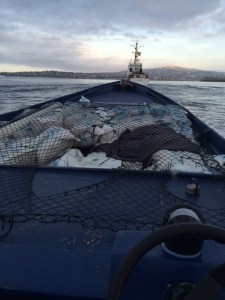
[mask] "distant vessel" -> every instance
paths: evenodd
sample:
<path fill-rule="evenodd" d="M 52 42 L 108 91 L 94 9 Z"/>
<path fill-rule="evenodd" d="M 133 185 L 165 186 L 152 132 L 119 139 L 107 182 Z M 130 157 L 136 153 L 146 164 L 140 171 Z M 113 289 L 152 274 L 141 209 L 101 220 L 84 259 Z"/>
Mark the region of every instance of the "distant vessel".
<path fill-rule="evenodd" d="M 130 81 L 142 84 L 148 84 L 149 82 L 149 76 L 143 72 L 142 63 L 139 58 L 140 55 L 141 57 L 141 53 L 139 50 L 138 46 L 138 42 L 136 42 L 135 47 L 134 55 L 134 59 L 132 61 L 132 58 L 130 62 L 128 65 L 127 77 L 125 79 Z"/>

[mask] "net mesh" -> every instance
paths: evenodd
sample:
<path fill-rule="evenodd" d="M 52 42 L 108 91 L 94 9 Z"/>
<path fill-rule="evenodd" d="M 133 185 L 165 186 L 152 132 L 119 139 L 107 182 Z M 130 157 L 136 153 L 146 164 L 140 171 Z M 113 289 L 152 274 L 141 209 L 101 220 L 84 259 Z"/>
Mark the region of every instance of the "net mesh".
<path fill-rule="evenodd" d="M 160 174 L 166 172 L 177 174 L 184 172 L 210 174 L 224 176 L 224 157 L 212 154 L 207 149 L 206 145 L 199 143 L 184 110 L 180 107 L 175 105 L 163 105 L 153 104 L 136 106 L 112 105 L 102 106 L 69 102 L 64 104 L 54 103 L 38 110 L 28 109 L 10 121 L 2 120 L 0 131 L 0 177 L 1 183 L 0 190 L 1 194 L 0 211 L 1 220 L 9 220 L 13 216 L 14 222 L 25 222 L 36 221 L 45 223 L 64 222 L 77 223 L 87 228 L 105 228 L 116 231 L 123 229 L 149 230 L 162 226 L 162 217 L 169 208 L 176 204 L 189 204 L 186 199 L 177 196 L 168 191 L 165 177 Z M 37 171 L 40 166 L 62 167 L 117 168 L 115 172 L 105 180 L 84 187 L 72 188 L 66 192 L 52 193 L 50 195 L 38 196 L 33 192 L 33 184 Z M 134 136 L 135 130 L 147 126 L 159 129 L 170 128 L 169 135 L 173 137 L 168 141 L 156 137 L 157 144 L 146 155 L 145 159 L 131 156 L 133 151 L 149 150 L 152 146 L 152 137 L 149 145 L 149 136 L 144 136 L 139 132 Z M 225 227 L 225 209 L 214 209 L 205 207 L 192 203 L 205 217 L 209 223 Z M 126 157 L 120 147 L 123 141 L 131 151 Z M 104 145 L 113 145 L 110 156 L 102 150 Z M 188 150 L 189 146 L 196 151 Z M 126 139 L 129 132 L 129 140 Z"/>

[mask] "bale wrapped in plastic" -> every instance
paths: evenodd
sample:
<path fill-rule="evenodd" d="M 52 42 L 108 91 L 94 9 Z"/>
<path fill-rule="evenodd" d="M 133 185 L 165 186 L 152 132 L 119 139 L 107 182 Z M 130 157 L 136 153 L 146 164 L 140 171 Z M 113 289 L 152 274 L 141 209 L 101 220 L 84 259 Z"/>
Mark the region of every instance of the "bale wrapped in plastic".
<path fill-rule="evenodd" d="M 115 128 L 112 127 L 112 126 L 105 124 L 101 127 L 102 132 L 99 137 L 99 143 L 110 143 L 117 139 L 118 138 L 118 134 L 116 132 Z"/>
<path fill-rule="evenodd" d="M 82 106 L 78 104 L 70 107 L 66 107 L 64 111 L 64 116 L 63 127 L 67 129 L 73 134 L 76 139 L 75 147 L 76 146 L 88 146 L 92 145 L 96 143 L 98 138 L 94 135 L 97 135 L 94 133 L 95 127 L 101 126 L 102 122 L 100 117 L 96 113 L 96 109 L 94 108 L 87 108 Z"/>
<path fill-rule="evenodd" d="M 60 103 L 54 103 L 45 108 L 37 111 L 31 115 L 29 115 L 23 118 L 9 124 L 1 128 L 0 129 L 0 139 L 6 140 L 9 138 L 17 138 L 18 136 L 22 136 L 22 131 L 20 135 L 20 131 L 26 127 L 27 126 L 31 126 L 34 121 L 39 117 L 44 115 L 45 113 L 53 111 L 58 108 L 62 107 L 62 104 Z"/>
<path fill-rule="evenodd" d="M 114 127 L 118 135 L 122 134 L 127 128 L 131 130 L 141 126 L 148 125 L 164 125 L 169 127 L 173 129 L 178 133 L 180 133 L 190 139 L 194 140 L 194 138 L 190 120 L 187 118 L 185 110 L 181 107 L 177 105 L 166 105 L 154 104 L 150 104 L 145 106 L 136 106 L 132 107 L 126 106 L 117 106 L 111 110 L 116 114 L 109 123 L 109 124 Z"/>
<path fill-rule="evenodd" d="M 210 174 L 211 172 L 210 168 L 206 165 L 199 154 L 183 151 L 178 151 L 160 150 L 152 155 L 151 161 L 151 165 L 150 166 L 146 168 L 146 170 L 163 171 L 182 172 L 201 173 Z"/>
<path fill-rule="evenodd" d="M 36 149 L 37 153 L 38 165 L 46 165 L 58 157 L 59 157 L 65 153 L 69 148 L 71 148 L 74 143 L 75 139 L 73 135 L 71 134 L 69 130 L 63 128 L 57 127 L 51 127 L 42 133 L 35 139 L 35 143 L 34 144 L 38 143 L 38 145 Z"/>
<path fill-rule="evenodd" d="M 16 132 L 14 135 L 15 138 L 22 137 L 35 137 L 39 135 L 46 130 L 51 127 L 54 126 L 63 128 L 63 117 L 62 110 L 63 109 L 59 108 L 56 110 L 48 111 L 41 115 L 36 117 L 32 117 L 30 120 L 29 124 L 28 124 L 24 127 Z"/>
<path fill-rule="evenodd" d="M 133 130 L 139 127 L 146 125 L 151 125 L 155 124 L 154 119 L 150 114 L 148 114 L 146 115 L 127 116 L 127 117 L 121 119 L 119 118 L 114 118 L 112 122 L 110 122 L 110 125 L 113 126 L 115 132 L 118 136 L 120 135 L 127 129 Z"/>
<path fill-rule="evenodd" d="M 223 169 L 225 169 L 225 154 L 221 154 L 219 155 L 215 155 L 213 156 L 215 160 L 219 163 L 219 166 Z"/>
<path fill-rule="evenodd" d="M 187 116 L 187 112 L 181 107 L 177 105 L 167 105 L 173 120 L 176 124 L 176 125 L 179 129 L 179 132 L 184 135 L 188 138 L 194 140 L 194 135 L 193 133 L 191 121 L 189 120 Z"/>
<path fill-rule="evenodd" d="M 82 152 L 78 149 L 69 149 L 63 156 L 56 160 L 52 162 L 49 166 L 54 167 L 72 167 L 93 168 L 105 168 L 109 169 L 118 168 L 120 167 L 122 162 L 118 160 L 112 158 L 108 158 L 104 152 L 99 152 L 97 153 L 93 152 L 86 156 L 83 156 Z"/>
<path fill-rule="evenodd" d="M 21 166 L 35 165 L 39 166 L 41 165 L 45 165 L 49 163 L 58 157 L 62 155 L 73 145 L 74 141 L 74 136 L 67 130 L 62 128 L 56 127 L 51 127 L 46 130 L 35 138 L 22 138 L 9 140 L 5 143 L 1 144 L 0 155 L 0 164 L 9 165 L 23 165 Z"/>
<path fill-rule="evenodd" d="M 186 112 L 181 106 L 169 104 L 167 105 L 152 104 L 148 106 L 150 110 L 154 119 L 154 123 L 157 125 L 164 125 L 168 126 L 176 131 L 176 132 L 181 134 L 192 140 L 194 140 L 193 130 L 192 129 L 190 120 L 186 117 Z"/>
<path fill-rule="evenodd" d="M 0 148 L 0 165 L 5 165 L 30 166 L 35 166 L 37 163 L 37 155 L 35 149 L 30 145 L 31 139 L 29 138 L 19 138 L 21 139 L 13 140 L 9 140 L 5 143 L 1 143 Z"/>
<path fill-rule="evenodd" d="M 63 120 L 64 122 L 63 116 L 63 112 L 62 108 L 58 108 L 53 111 L 46 112 L 46 113 L 34 119 L 33 124 L 33 131 L 35 134 L 35 135 L 39 134 L 49 128 L 53 126 L 63 128 Z"/>

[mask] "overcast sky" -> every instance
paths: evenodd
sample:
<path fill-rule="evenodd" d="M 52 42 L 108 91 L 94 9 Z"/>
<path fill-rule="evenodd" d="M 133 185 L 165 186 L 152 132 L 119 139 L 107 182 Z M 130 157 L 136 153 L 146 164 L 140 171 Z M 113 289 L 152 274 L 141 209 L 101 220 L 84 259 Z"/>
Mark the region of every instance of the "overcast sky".
<path fill-rule="evenodd" d="M 141 58 L 145 68 L 160 67 L 170 65 L 208 70 L 225 71 L 225 0 L 0 0 L 0 71 L 41 70 L 57 70 L 78 72 L 109 71 L 116 71 L 125 70 L 132 56 L 132 46 L 137 41 L 143 46 Z"/>

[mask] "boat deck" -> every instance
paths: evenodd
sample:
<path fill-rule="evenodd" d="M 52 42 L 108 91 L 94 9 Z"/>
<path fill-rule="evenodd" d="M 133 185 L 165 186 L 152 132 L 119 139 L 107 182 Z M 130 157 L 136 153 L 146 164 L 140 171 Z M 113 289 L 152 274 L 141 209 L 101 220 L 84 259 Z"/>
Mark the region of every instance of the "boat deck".
<path fill-rule="evenodd" d="M 210 224 L 225 228 L 224 188 L 225 184 L 223 176 L 201 174 L 183 173 L 174 177 L 171 173 L 158 174 L 153 172 L 110 170 L 62 168 L 40 168 L 34 172 L 32 168 L 24 170 L 13 167 L 8 170 L 7 166 L 1 173 L 2 183 L 4 179 L 4 187 L 1 192 L 5 194 L 5 199 L 1 206 L 2 215 L 14 215 L 14 222 L 20 222 L 39 221 L 48 223 L 61 221 L 78 223 L 86 227 L 97 228 L 106 228 L 113 231 L 126 229 L 141 230 L 149 230 L 160 228 L 163 222 L 163 217 L 168 209 L 172 206 L 178 204 L 190 205 L 196 208 Z M 200 188 L 200 194 L 189 195 L 186 191 L 187 186 L 194 177 Z M 14 201 L 10 200 L 12 196 Z"/>
<path fill-rule="evenodd" d="M 129 104 L 142 105 L 145 103 L 156 103 L 155 98 L 152 98 L 152 102 L 151 100 L 148 96 L 144 95 L 139 95 L 138 98 L 136 94 L 132 92 L 128 92 L 124 93 L 123 91 L 118 91 L 116 92 L 110 92 L 103 94 L 90 97 L 91 102 L 95 103 L 114 104 Z M 159 103 L 161 103 L 160 100 Z"/>

